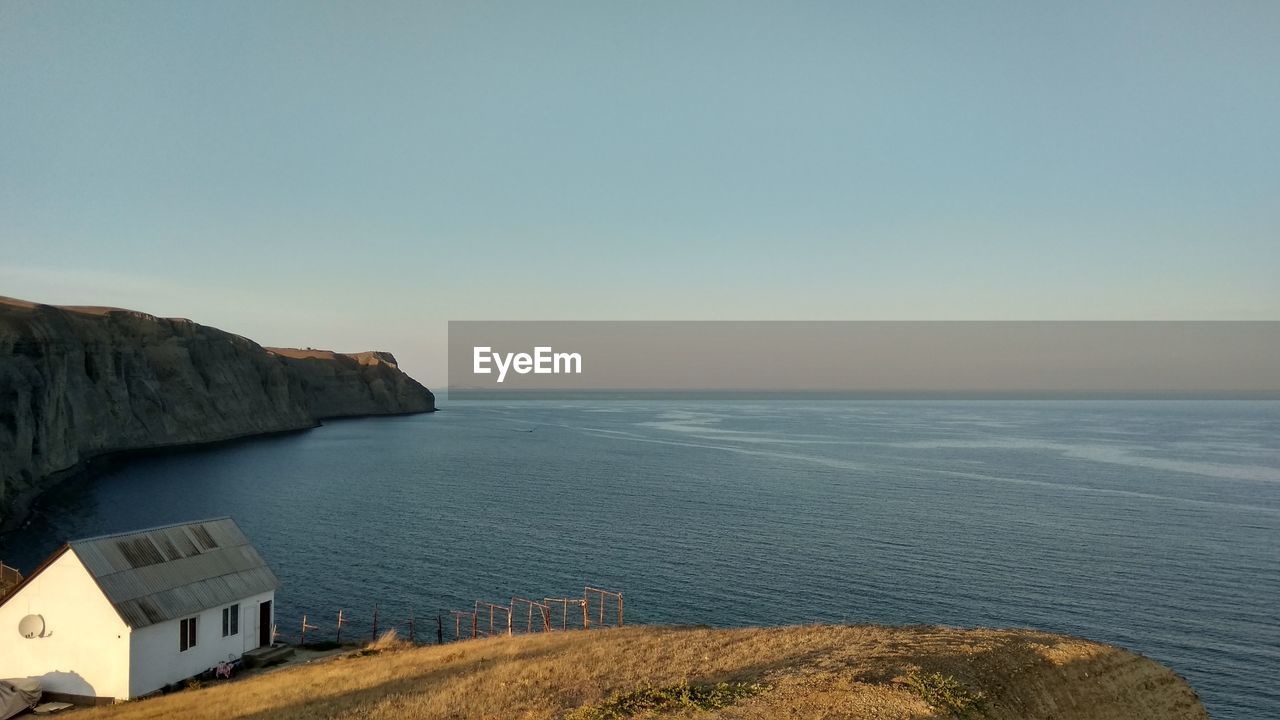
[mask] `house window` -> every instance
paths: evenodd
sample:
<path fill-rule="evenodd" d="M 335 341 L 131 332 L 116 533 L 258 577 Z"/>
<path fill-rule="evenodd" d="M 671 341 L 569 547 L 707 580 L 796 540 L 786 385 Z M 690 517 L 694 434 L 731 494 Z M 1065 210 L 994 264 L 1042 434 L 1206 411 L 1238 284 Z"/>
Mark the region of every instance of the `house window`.
<path fill-rule="evenodd" d="M 197 645 L 197 618 L 182 619 L 180 622 L 180 651 L 185 651 Z"/>
<path fill-rule="evenodd" d="M 222 612 L 222 636 L 225 637 L 237 635 L 239 628 L 238 628 L 240 612 L 240 608 L 237 603 L 227 608 L 224 608 Z"/>

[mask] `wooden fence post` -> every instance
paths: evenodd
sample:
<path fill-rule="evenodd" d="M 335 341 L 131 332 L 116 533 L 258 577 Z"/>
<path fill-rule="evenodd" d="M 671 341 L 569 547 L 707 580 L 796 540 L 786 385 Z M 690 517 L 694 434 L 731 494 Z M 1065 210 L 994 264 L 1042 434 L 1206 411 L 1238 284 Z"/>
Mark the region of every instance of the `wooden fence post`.
<path fill-rule="evenodd" d="M 308 629 L 314 630 L 319 628 L 318 627 L 309 625 L 307 621 L 307 616 L 305 613 L 302 619 L 301 636 L 299 646 L 305 646 L 306 633 Z"/>

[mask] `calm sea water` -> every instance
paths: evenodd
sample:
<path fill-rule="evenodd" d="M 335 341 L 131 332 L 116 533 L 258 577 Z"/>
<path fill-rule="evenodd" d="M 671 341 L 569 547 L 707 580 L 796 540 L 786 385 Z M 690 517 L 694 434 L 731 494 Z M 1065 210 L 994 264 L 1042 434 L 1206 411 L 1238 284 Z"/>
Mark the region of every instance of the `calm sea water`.
<path fill-rule="evenodd" d="M 1217 719 L 1280 716 L 1280 402 L 672 402 L 450 403 L 436 415 L 342 421 L 305 433 L 135 461 L 84 486 L 65 488 L 27 530 L 0 539 L 0 558 L 28 570 L 65 539 L 220 515 L 235 516 L 284 581 L 278 616 L 281 631 L 294 636 L 303 612 L 329 636 L 339 607 L 353 619 L 349 634 L 367 633 L 374 601 L 380 602 L 383 626 L 484 600 L 580 594 L 586 583 L 625 592 L 627 621 L 728 625 L 824 622 L 1028 626 L 1116 643 L 1158 659 L 1189 678 Z"/>

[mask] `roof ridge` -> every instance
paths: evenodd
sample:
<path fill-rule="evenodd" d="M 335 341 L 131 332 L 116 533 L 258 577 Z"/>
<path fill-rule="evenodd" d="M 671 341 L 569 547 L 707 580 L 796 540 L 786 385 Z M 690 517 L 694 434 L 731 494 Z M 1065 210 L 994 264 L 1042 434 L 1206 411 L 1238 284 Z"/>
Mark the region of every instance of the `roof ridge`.
<path fill-rule="evenodd" d="M 179 522 L 147 528 L 112 533 L 70 540 L 66 544 L 71 546 L 118 537 L 144 534 L 160 530 L 225 520 L 230 520 L 238 526 L 233 517 L 227 515 L 217 517 L 188 521 Z"/>
<path fill-rule="evenodd" d="M 23 582 L 27 584 L 61 556 L 67 553 L 82 566 L 125 624 L 136 629 L 183 617 L 194 611 L 216 608 L 254 595 L 278 590 L 281 583 L 265 559 L 230 515 L 217 518 L 164 525 L 146 529 L 104 535 L 66 543 Z M 21 592 L 25 585 L 21 584 L 0 600 L 2 605 Z M 173 529 L 181 529 L 182 533 L 169 533 Z"/>

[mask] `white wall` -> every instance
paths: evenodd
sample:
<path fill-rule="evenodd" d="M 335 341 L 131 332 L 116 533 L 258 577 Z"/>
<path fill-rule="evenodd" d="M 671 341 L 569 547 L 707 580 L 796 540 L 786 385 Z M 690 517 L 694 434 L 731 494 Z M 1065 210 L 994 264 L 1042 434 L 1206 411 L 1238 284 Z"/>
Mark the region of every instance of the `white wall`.
<path fill-rule="evenodd" d="M 90 696 L 124 698 L 129 696 L 129 655 L 131 630 L 101 592 L 91 575 L 72 551 L 66 551 L 0 607 L 0 677 L 38 677 L 44 691 Z M 23 638 L 18 631 L 19 621 L 28 614 L 43 615 L 47 636 L 33 639 Z"/>
<path fill-rule="evenodd" d="M 239 634 L 222 638 L 222 609 L 234 603 L 206 610 L 197 614 L 197 645 L 185 651 L 180 651 L 180 618 L 134 630 L 131 643 L 129 697 L 137 697 L 201 673 L 226 660 L 237 658 L 246 651 L 258 647 L 258 623 L 259 603 L 271 599 L 273 616 L 275 611 L 273 591 L 238 601 L 240 608 Z"/>

